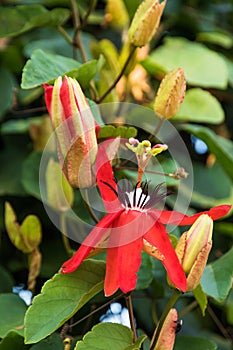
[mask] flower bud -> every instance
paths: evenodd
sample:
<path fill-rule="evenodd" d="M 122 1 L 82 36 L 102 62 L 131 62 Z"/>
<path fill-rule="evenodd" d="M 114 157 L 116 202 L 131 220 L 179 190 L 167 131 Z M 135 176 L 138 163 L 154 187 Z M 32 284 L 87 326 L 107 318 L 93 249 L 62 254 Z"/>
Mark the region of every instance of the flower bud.
<path fill-rule="evenodd" d="M 47 200 L 49 205 L 55 209 L 61 211 L 65 211 L 69 210 L 72 206 L 74 198 L 73 190 L 72 188 L 63 174 L 60 167 L 59 163 L 50 158 L 47 167 L 45 176 L 46 180 L 46 184 Z"/>
<path fill-rule="evenodd" d="M 183 233 L 176 247 L 176 251 L 177 255 L 187 277 L 187 291 L 191 291 L 195 289 L 199 283 L 207 261 L 212 245 L 212 241 L 213 221 L 208 214 L 204 214 L 199 217 L 187 232 Z"/>
<path fill-rule="evenodd" d="M 61 76 L 56 80 L 53 87 L 44 84 L 45 92 L 45 99 L 52 123 L 55 130 L 58 143 L 58 148 L 59 158 L 62 165 L 62 169 L 70 185 L 75 188 L 81 188 L 90 187 L 96 182 L 92 172 L 92 167 L 95 161 L 97 153 L 97 142 L 95 128 L 95 121 L 87 101 L 78 82 L 74 79 L 65 76 L 63 82 Z"/>
<path fill-rule="evenodd" d="M 153 350 L 172 350 L 174 346 L 176 331 L 177 324 L 178 320 L 178 315 L 176 309 L 172 308 L 169 312 L 165 320 L 161 330 L 160 333 L 158 340 Z"/>
<path fill-rule="evenodd" d="M 123 0 L 107 0 L 106 11 L 105 20 L 109 23 L 112 28 L 118 30 L 122 30 L 128 26 L 129 20 L 129 16 L 125 4 Z"/>
<path fill-rule="evenodd" d="M 156 96 L 154 107 L 154 112 L 162 118 L 168 119 L 171 118 L 177 114 L 180 105 L 183 101 L 185 93 L 186 87 L 186 83 L 183 68 L 178 68 L 173 70 L 166 74 L 161 83 Z"/>
<path fill-rule="evenodd" d="M 128 32 L 130 43 L 137 47 L 141 47 L 147 44 L 151 39 L 155 33 L 159 25 L 160 21 L 166 2 L 166 0 L 159 4 L 159 0 L 144 0 L 139 6 L 135 14 Z"/>

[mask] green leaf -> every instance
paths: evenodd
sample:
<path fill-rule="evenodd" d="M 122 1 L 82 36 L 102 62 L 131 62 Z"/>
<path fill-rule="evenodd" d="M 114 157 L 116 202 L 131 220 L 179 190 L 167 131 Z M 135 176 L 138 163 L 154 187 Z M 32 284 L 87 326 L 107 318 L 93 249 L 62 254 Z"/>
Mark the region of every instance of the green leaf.
<path fill-rule="evenodd" d="M 225 62 L 226 65 L 228 70 L 229 80 L 229 84 L 232 88 L 233 86 L 233 64 L 232 60 L 231 60 L 225 56 L 223 55 L 221 56 Z"/>
<path fill-rule="evenodd" d="M 218 45 L 227 49 L 230 49 L 233 45 L 233 41 L 232 36 L 229 35 L 225 33 L 219 32 L 199 32 L 197 36 L 197 40 L 200 41 Z"/>
<path fill-rule="evenodd" d="M 56 334 L 53 334 L 47 338 L 34 345 L 30 347 L 30 350 L 63 350 L 64 348 L 63 342 L 60 335 L 58 333 L 54 333 Z"/>
<path fill-rule="evenodd" d="M 195 125 L 187 124 L 180 127 L 184 130 L 190 133 L 203 140 L 207 144 L 209 151 L 213 153 L 220 164 L 233 182 L 233 142 L 215 134 L 213 131 L 206 127 Z"/>
<path fill-rule="evenodd" d="M 193 290 L 193 292 L 194 296 L 199 305 L 203 316 L 205 316 L 205 312 L 208 302 L 206 294 L 204 293 L 200 284 Z"/>
<path fill-rule="evenodd" d="M 39 169 L 41 157 L 42 153 L 38 151 L 34 151 L 29 155 L 23 163 L 22 170 L 22 184 L 26 192 L 31 195 L 40 200 L 41 200 L 41 197 L 39 185 Z"/>
<path fill-rule="evenodd" d="M 119 324 L 111 323 L 101 323 L 93 327 L 91 331 L 86 334 L 82 340 L 77 342 L 75 350 L 109 350 L 133 350 L 140 349 L 140 345 L 141 345 L 146 336 L 141 336 L 134 345 L 133 342 L 133 334 L 131 330 L 127 327 Z"/>
<path fill-rule="evenodd" d="M 221 124 L 224 120 L 224 112 L 220 104 L 216 98 L 207 91 L 197 88 L 191 89 L 186 92 L 185 98 L 178 111 L 177 115 L 172 120 L 178 120 L 196 122 L 200 122 L 212 124 Z"/>
<path fill-rule="evenodd" d="M 11 73 L 4 69 L 0 69 L 0 89 L 1 93 L 0 106 L 0 120 L 3 118 L 5 113 L 12 108 L 13 104 L 13 103 L 14 81 L 13 76 Z"/>
<path fill-rule="evenodd" d="M 194 192 L 197 192 L 209 198 L 211 198 L 216 202 L 220 200 L 228 202 L 232 197 L 233 188 L 232 183 L 230 179 L 221 166 L 217 160 L 211 167 L 209 167 L 202 163 L 193 161 L 194 186 L 193 188 Z M 222 183 L 220 185 L 219 181 L 220 177 L 222 179 Z M 211 206 L 216 204 L 209 203 L 210 207 Z"/>
<path fill-rule="evenodd" d="M 199 349 L 208 350 L 216 350 L 217 348 L 216 344 L 210 340 L 208 339 L 198 337 L 188 336 L 178 336 L 176 340 L 174 350 L 182 350 L 186 349 L 193 350 L 201 350 Z"/>
<path fill-rule="evenodd" d="M 184 69 L 186 79 L 188 83 L 195 86 L 208 87 L 212 87 L 221 89 L 225 89 L 227 87 L 228 77 L 228 71 L 225 63 L 221 56 L 216 53 L 216 52 L 209 49 L 200 43 L 192 42 L 184 38 L 174 37 L 165 39 L 164 44 L 154 50 L 149 57 L 144 60 L 143 65 L 152 75 L 158 72 L 167 72 L 175 68 L 180 67 Z"/>
<path fill-rule="evenodd" d="M 213 263 L 207 265 L 204 271 L 201 281 L 201 285 L 204 292 L 209 296 L 215 299 L 216 301 L 221 302 L 225 300 L 232 286 L 233 262 L 233 247 L 227 253 Z"/>
<path fill-rule="evenodd" d="M 231 204 L 233 201 L 233 187 L 232 183 L 230 179 L 221 166 L 217 160 L 212 167 L 207 167 L 206 165 L 199 162 L 193 162 L 193 172 L 194 184 L 191 201 L 192 205 L 201 209 L 208 209 L 211 207 L 228 203 Z M 184 196 L 189 193 L 189 188 L 185 185 L 181 190 Z M 218 181 L 221 177 L 221 183 Z"/>
<path fill-rule="evenodd" d="M 0 265 L 0 282 L 1 280 L 0 289 L 0 293 L 9 292 L 11 292 L 13 287 L 15 283 L 12 276 L 9 273 L 4 267 Z"/>
<path fill-rule="evenodd" d="M 29 348 L 28 346 L 24 344 L 24 340 L 23 336 L 14 331 L 11 331 L 1 340 L 0 345 L 0 350 L 11 350 L 15 349 L 20 350 L 25 350 Z"/>
<path fill-rule="evenodd" d="M 228 236 L 232 239 L 233 239 L 233 223 L 227 222 L 220 222 L 215 224 L 215 230 L 223 235 Z"/>
<path fill-rule="evenodd" d="M 138 272 L 138 277 L 136 289 L 144 289 L 148 287 L 152 281 L 154 276 L 154 269 L 153 258 L 146 253 L 144 252 L 142 252 L 142 262 L 140 268 Z"/>
<path fill-rule="evenodd" d="M 66 9 L 57 8 L 50 11 L 40 5 L 34 4 L 36 5 L 22 5 L 11 7 L 1 7 L 0 18 L 0 37 L 15 36 L 23 33 L 34 28 L 44 26 L 57 26 L 63 24 L 68 19 L 70 15 L 70 11 Z"/>
<path fill-rule="evenodd" d="M 23 322 L 25 313 L 27 308 L 25 304 L 22 299 L 18 296 L 14 294 L 8 293 L 6 294 L 0 294 L 0 308 L 1 312 L 0 325 L 0 338 L 4 338 L 9 331 L 14 330 L 18 330 L 19 331 L 23 329 Z"/>
<path fill-rule="evenodd" d="M 97 72 L 98 66 L 98 61 L 96 60 L 92 60 L 83 64 L 77 69 L 71 71 L 67 73 L 67 75 L 74 78 L 79 81 L 80 85 L 84 88 L 88 87 L 90 80 L 94 77 Z"/>
<path fill-rule="evenodd" d="M 101 56 L 104 57 L 104 69 L 110 71 L 111 71 L 112 77 L 114 78 L 118 75 L 120 71 L 120 67 L 119 56 L 117 49 L 113 43 L 110 40 L 106 39 L 102 39 L 104 40 L 98 41 L 99 42 L 93 41 L 91 44 L 91 50 L 95 58 L 97 58 Z"/>
<path fill-rule="evenodd" d="M 25 89 L 29 89 L 34 88 L 42 84 L 51 82 L 59 76 L 64 75 L 75 77 L 84 87 L 88 86 L 89 82 L 97 72 L 98 60 L 93 60 L 81 65 L 80 63 L 70 58 L 55 54 L 44 51 L 40 49 L 36 49 L 33 53 L 31 57 L 27 62 L 23 69 L 21 88 Z"/>
<path fill-rule="evenodd" d="M 26 343 L 35 343 L 49 335 L 61 326 L 70 318 L 84 305 L 93 297 L 103 289 L 103 281 L 105 273 L 105 262 L 94 260 L 85 260 L 75 272 L 68 274 L 57 274 L 50 280 L 45 283 L 40 294 L 35 297 L 32 304 L 29 308 L 25 318 L 25 333 Z"/>
<path fill-rule="evenodd" d="M 52 54 L 44 51 L 40 49 L 36 49 L 33 53 L 31 57 L 27 62 L 23 70 L 21 87 L 24 89 L 28 89 L 36 87 L 44 83 L 46 83 L 55 79 L 59 76 L 66 74 L 71 71 L 77 70 L 81 65 L 80 63 L 70 58 L 59 55 Z"/>
<path fill-rule="evenodd" d="M 28 133 L 29 129 L 29 128 L 32 123 L 39 126 L 41 122 L 41 117 L 35 118 L 20 119 L 14 120 L 9 120 L 3 123 L 1 127 L 1 133 L 4 134 L 12 134 L 10 135 L 17 134 L 21 134 Z"/>
<path fill-rule="evenodd" d="M 4 135 L 2 139 L 4 147 L 0 153 L 0 164 L 2 165 L 0 173 L 0 195 L 26 195 L 21 184 L 21 174 L 22 164 L 29 152 L 28 143 L 28 138 L 20 135 L 13 135 L 15 136 L 8 135 Z"/>

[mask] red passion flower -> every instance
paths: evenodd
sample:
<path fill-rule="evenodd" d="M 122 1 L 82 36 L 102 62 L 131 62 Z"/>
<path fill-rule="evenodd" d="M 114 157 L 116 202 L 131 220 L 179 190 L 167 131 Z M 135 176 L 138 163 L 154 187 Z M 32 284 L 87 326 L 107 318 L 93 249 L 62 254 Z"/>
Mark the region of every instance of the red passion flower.
<path fill-rule="evenodd" d="M 170 281 L 181 291 L 185 292 L 187 287 L 185 274 L 172 245 L 164 224 L 185 225 L 192 225 L 198 217 L 204 213 L 209 215 L 214 220 L 215 220 L 227 214 L 231 207 L 230 205 L 223 205 L 215 207 L 207 211 L 196 214 L 191 216 L 187 216 L 179 212 L 155 209 L 154 205 L 158 204 L 167 194 L 161 193 L 162 185 L 158 185 L 150 194 L 148 190 L 148 183 L 143 183 L 138 187 L 132 188 L 127 181 L 123 180 L 121 184 L 116 184 L 113 179 L 112 170 L 109 162 L 105 162 L 105 165 L 101 165 L 97 173 L 97 183 L 108 212 L 92 230 L 75 254 L 67 261 L 62 266 L 62 274 L 70 273 L 77 269 L 85 258 L 94 255 L 96 249 L 97 254 L 103 248 L 107 248 L 106 267 L 106 272 L 104 284 L 105 295 L 109 296 L 115 293 L 119 288 L 125 293 L 129 292 L 135 289 L 137 280 L 137 275 L 141 262 L 141 250 L 145 251 L 162 262 L 167 272 Z"/>

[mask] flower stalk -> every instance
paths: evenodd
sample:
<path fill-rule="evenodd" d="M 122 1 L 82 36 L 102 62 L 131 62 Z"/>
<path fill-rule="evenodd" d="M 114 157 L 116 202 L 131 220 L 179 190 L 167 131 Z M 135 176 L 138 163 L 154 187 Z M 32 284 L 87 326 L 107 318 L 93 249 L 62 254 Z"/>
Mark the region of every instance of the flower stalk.
<path fill-rule="evenodd" d="M 133 331 L 133 343 L 135 343 L 137 339 L 137 335 L 136 331 L 135 320 L 133 309 L 132 302 L 132 298 L 131 293 L 129 293 L 125 295 L 126 305 L 128 309 L 130 322 L 132 333 Z"/>
<path fill-rule="evenodd" d="M 131 46 L 131 48 L 129 52 L 129 54 L 120 72 L 116 78 L 113 82 L 105 92 L 100 98 L 96 100 L 96 104 L 97 102 L 98 104 L 102 102 L 115 87 L 120 80 L 124 74 L 134 54 L 137 47 L 133 46 Z"/>

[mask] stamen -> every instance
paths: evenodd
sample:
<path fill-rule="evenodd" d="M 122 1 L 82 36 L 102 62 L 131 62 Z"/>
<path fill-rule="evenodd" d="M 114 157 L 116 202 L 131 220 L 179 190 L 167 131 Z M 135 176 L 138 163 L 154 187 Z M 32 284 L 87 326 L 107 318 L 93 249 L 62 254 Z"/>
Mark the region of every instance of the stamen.
<path fill-rule="evenodd" d="M 127 205 L 128 208 L 131 208 L 131 205 L 128 194 L 129 193 L 125 192 L 125 198 Z"/>
<path fill-rule="evenodd" d="M 136 204 L 136 194 L 138 182 L 134 189 L 133 200 L 133 205 L 135 208 Z"/>
<path fill-rule="evenodd" d="M 117 190 L 110 184 L 105 181 L 101 181 L 111 189 L 118 198 L 122 205 L 127 209 L 138 210 L 142 211 L 144 210 L 148 210 L 159 202 L 166 197 L 175 193 L 171 192 L 167 192 L 163 191 L 163 193 L 159 194 L 159 191 L 163 188 L 165 183 L 158 184 L 154 189 L 150 195 L 149 192 L 149 181 L 142 182 L 140 187 L 137 186 L 141 183 L 138 182 L 133 189 L 131 184 L 128 180 L 124 179 L 121 182 L 116 184 Z M 140 197 L 137 199 L 138 195 Z"/>
<path fill-rule="evenodd" d="M 144 208 L 144 205 L 146 201 L 148 198 L 148 185 L 149 187 L 148 183 L 147 181 L 143 190 L 145 191 L 144 194 L 145 196 L 143 201 L 140 206 L 140 208 Z"/>
<path fill-rule="evenodd" d="M 118 197 L 118 193 L 112 185 L 105 181 L 101 180 L 101 182 L 105 184 L 107 186 L 114 192 L 117 197 Z"/>
<path fill-rule="evenodd" d="M 140 202 L 141 202 L 142 196 L 143 195 L 143 190 L 141 191 L 140 197 L 139 196 L 138 203 L 137 204 L 138 206 L 140 206 Z M 142 188 L 141 188 L 142 189 Z"/>
<path fill-rule="evenodd" d="M 124 192 L 125 194 L 125 181 L 123 181 L 123 184 L 121 189 L 118 182 L 117 184 L 118 192 L 118 197 L 121 203 L 126 206 L 127 204 L 126 200 L 125 199 Z"/>

